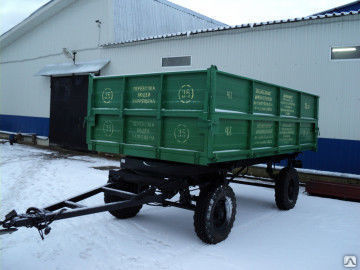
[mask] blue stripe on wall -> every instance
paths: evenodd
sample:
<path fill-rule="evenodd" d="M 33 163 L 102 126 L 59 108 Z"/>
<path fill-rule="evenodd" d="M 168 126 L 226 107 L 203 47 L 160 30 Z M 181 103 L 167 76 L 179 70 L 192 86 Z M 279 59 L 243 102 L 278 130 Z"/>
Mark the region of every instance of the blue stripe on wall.
<path fill-rule="evenodd" d="M 35 117 L 22 116 L 8 115 L 0 115 L 0 130 L 5 131 L 11 132 L 28 133 L 35 133 L 40 136 L 44 136 L 48 137 L 49 133 L 49 118 Z"/>
<path fill-rule="evenodd" d="M 303 166 L 304 168 L 321 170 L 325 171 L 340 172 L 345 173 L 360 174 L 360 141 L 352 140 L 330 139 L 323 138 L 319 138 L 318 143 L 318 152 L 306 151 L 301 158 L 303 161 Z"/>
<path fill-rule="evenodd" d="M 352 140 L 331 139 L 319 138 L 318 143 L 318 152 L 306 151 L 299 157 L 303 162 L 303 167 L 309 169 L 314 169 L 326 171 L 360 174 L 360 141 Z M 42 136 L 49 136 L 49 118 L 20 116 L 4 115 L 0 115 L 0 130 L 13 132 L 32 133 Z"/>

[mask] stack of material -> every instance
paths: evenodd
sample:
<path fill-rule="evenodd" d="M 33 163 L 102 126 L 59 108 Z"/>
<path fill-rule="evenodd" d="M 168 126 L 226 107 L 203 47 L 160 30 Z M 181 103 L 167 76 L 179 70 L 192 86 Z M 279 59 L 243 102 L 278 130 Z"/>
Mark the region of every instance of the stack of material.
<path fill-rule="evenodd" d="M 343 199 L 351 200 L 360 201 L 360 185 L 344 183 L 337 183 L 321 181 L 310 181 L 306 183 L 306 191 L 311 195 L 317 195 L 329 197 L 333 197 Z"/>

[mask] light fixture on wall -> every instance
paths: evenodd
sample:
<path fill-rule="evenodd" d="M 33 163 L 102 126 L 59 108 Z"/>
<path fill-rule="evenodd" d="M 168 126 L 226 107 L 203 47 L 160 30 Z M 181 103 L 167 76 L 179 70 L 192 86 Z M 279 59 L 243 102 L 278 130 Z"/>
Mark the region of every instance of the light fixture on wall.
<path fill-rule="evenodd" d="M 332 47 L 331 50 L 331 59 L 333 60 L 337 60 L 356 59 L 360 59 L 360 46 L 341 46 L 343 47 L 338 46 L 336 47 Z"/>
<path fill-rule="evenodd" d="M 356 51 L 356 48 L 354 47 L 341 47 L 337 48 L 333 48 L 332 51 L 335 52 L 349 52 Z"/>
<path fill-rule="evenodd" d="M 62 51 L 65 56 L 73 61 L 75 65 L 75 60 L 77 52 L 75 51 L 70 51 L 69 49 L 65 48 L 63 48 Z"/>

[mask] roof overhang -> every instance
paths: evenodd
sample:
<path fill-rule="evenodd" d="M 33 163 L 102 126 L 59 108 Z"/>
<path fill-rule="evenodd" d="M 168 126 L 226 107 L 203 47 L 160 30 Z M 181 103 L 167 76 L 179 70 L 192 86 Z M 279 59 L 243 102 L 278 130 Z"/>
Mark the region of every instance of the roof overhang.
<path fill-rule="evenodd" d="M 83 75 L 91 73 L 97 73 L 107 65 L 110 61 L 111 60 L 95 60 L 93 61 L 81 62 L 74 64 L 75 63 L 70 63 L 52 64 L 44 66 L 41 70 L 36 73 L 35 76 L 60 76 L 79 75 Z"/>

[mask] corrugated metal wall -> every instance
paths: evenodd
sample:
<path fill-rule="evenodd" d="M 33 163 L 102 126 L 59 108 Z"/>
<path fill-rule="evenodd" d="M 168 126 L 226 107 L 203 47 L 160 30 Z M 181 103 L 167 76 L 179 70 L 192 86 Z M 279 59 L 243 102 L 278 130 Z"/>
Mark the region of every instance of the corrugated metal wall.
<path fill-rule="evenodd" d="M 161 35 L 167 33 L 173 33 L 199 29 L 212 28 L 218 27 L 222 25 L 210 19 L 205 18 L 205 16 L 195 16 L 194 14 L 186 12 L 186 9 L 178 8 L 171 3 L 166 4 L 166 1 L 142 0 L 114 0 L 114 19 L 115 41 L 122 41 L 133 40 L 145 37 Z"/>

